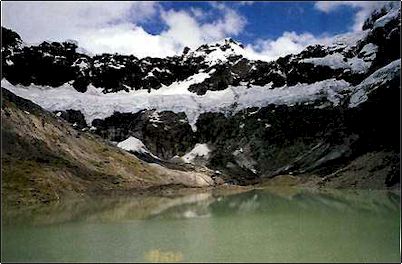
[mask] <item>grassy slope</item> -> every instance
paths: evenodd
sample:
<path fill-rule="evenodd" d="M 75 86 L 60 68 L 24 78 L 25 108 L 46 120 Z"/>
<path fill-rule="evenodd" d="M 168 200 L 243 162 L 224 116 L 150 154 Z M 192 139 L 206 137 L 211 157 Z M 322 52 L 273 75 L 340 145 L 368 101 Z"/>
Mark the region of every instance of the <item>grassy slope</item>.
<path fill-rule="evenodd" d="M 202 186 L 210 183 L 210 178 L 204 172 L 188 172 L 169 169 L 155 164 L 148 164 L 106 142 L 97 136 L 75 130 L 66 122 L 29 101 L 18 97 L 2 88 L 2 109 L 1 113 L 2 123 L 1 131 L 2 137 L 2 197 L 5 205 L 28 204 L 58 200 L 67 197 L 88 196 L 88 195 L 135 191 L 153 186 L 173 184 L 179 184 L 189 186 Z"/>

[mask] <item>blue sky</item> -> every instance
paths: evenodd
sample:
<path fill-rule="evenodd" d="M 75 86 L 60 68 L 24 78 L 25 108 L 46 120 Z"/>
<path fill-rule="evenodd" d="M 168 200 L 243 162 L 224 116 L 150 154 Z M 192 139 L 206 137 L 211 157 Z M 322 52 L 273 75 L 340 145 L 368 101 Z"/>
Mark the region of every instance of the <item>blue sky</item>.
<path fill-rule="evenodd" d="M 235 10 L 247 19 L 247 23 L 242 33 L 235 38 L 246 44 L 251 43 L 257 38 L 278 38 L 285 31 L 293 31 L 297 33 L 302 33 L 309 32 L 315 35 L 320 35 L 324 34 L 333 35 L 348 32 L 353 25 L 355 16 L 359 9 L 349 6 L 340 6 L 333 12 L 325 13 L 315 8 L 315 2 L 261 2 L 244 5 L 237 2 L 230 2 L 225 4 Z M 165 9 L 184 10 L 190 10 L 197 7 L 205 12 L 212 12 L 211 16 L 205 18 L 205 22 L 209 22 L 219 15 L 213 7 L 210 2 L 162 2 L 161 4 Z M 140 24 L 149 32 L 153 34 L 158 34 L 166 29 L 166 25 L 157 20 L 149 20 Z"/>
<path fill-rule="evenodd" d="M 78 41 L 80 47 L 93 54 L 106 52 L 110 53 L 133 54 L 139 57 L 151 56 L 162 57 L 180 54 L 185 46 L 194 49 L 203 44 L 217 41 L 230 36 L 246 45 L 245 49 L 252 58 L 267 60 L 271 60 L 287 54 L 299 52 L 308 45 L 319 43 L 327 43 L 337 34 L 359 31 L 364 21 L 373 10 L 382 6 L 384 2 L 363 1 L 311 2 L 250 2 L 244 3 L 240 1 L 226 2 L 132 2 L 128 1 L 98 2 L 16 2 L 2 2 L 2 24 L 18 32 L 27 43 L 38 43 L 45 40 L 60 41 L 71 39 Z"/>

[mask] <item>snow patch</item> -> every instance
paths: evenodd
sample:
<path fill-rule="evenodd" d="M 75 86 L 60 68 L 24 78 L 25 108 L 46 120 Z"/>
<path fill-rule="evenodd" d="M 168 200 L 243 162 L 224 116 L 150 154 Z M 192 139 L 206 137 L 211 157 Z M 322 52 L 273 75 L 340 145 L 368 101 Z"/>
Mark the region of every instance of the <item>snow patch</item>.
<path fill-rule="evenodd" d="M 333 69 L 349 69 L 353 72 L 358 73 L 364 73 L 368 70 L 371 65 L 371 62 L 364 61 L 364 60 L 356 57 L 350 58 L 345 58 L 342 54 L 338 53 L 336 53 L 320 58 L 309 58 L 301 60 L 301 62 L 315 64 L 313 65 L 327 66 Z"/>
<path fill-rule="evenodd" d="M 149 151 L 143 143 L 142 141 L 135 137 L 131 136 L 125 140 L 118 143 L 117 142 L 117 147 L 118 147 L 127 151 L 135 152 L 141 154 L 146 154 L 151 156 L 156 159 L 160 160 L 159 157 L 156 156 Z M 92 126 L 90 129 L 91 130 Z"/>
<path fill-rule="evenodd" d="M 372 43 L 368 43 L 360 50 L 359 55 L 360 55 L 366 60 L 372 61 L 376 58 L 376 54 L 378 50 L 378 46 Z"/>
<path fill-rule="evenodd" d="M 148 153 L 147 149 L 146 151 L 146 146 L 144 145 L 142 141 L 136 138 L 131 136 L 125 140 L 117 144 L 117 147 L 128 151 L 132 151 L 140 153 Z"/>
<path fill-rule="evenodd" d="M 219 64 L 223 64 L 227 62 L 229 57 L 237 56 L 241 56 L 246 57 L 247 53 L 240 45 L 240 44 L 230 39 L 225 39 L 212 44 L 205 45 L 205 47 L 202 46 L 195 51 L 191 51 L 185 55 L 185 59 L 203 57 L 204 62 L 208 65 L 211 66 Z"/>
<path fill-rule="evenodd" d="M 154 111 L 149 117 L 149 121 L 152 123 L 162 123 L 164 122 L 160 120 L 160 117 L 157 111 Z"/>
<path fill-rule="evenodd" d="M 200 72 L 196 77 L 186 81 L 182 87 L 178 84 L 171 86 L 172 90 L 165 88 L 150 91 L 142 90 L 122 91 L 104 94 L 101 88 L 96 88 L 90 85 L 85 93 L 78 92 L 68 83 L 56 88 L 45 86 L 30 85 L 26 87 L 19 85 L 14 86 L 4 79 L 1 81 L 2 86 L 19 96 L 32 101 L 49 111 L 61 111 L 71 109 L 81 111 L 89 127 L 94 119 L 105 119 L 117 111 L 123 113 L 136 113 L 143 110 L 170 111 L 177 113 L 184 112 L 192 129 L 197 130 L 195 125 L 200 114 L 208 112 L 221 112 L 227 115 L 234 114 L 244 109 L 254 107 L 263 107 L 270 104 L 285 105 L 293 105 L 297 103 L 303 103 L 325 98 L 333 104 L 338 105 L 342 95 L 338 92 L 349 89 L 349 83 L 343 80 L 330 79 L 310 84 L 298 84 L 294 86 L 269 89 L 270 85 L 264 86 L 229 86 L 226 90 L 214 91 L 209 91 L 204 95 L 199 95 L 189 92 L 187 88 L 189 83 L 193 83 L 209 75 L 202 76 Z"/>
<path fill-rule="evenodd" d="M 391 21 L 393 20 L 397 20 L 399 15 L 400 9 L 398 8 L 394 8 L 389 12 L 387 13 L 383 16 L 379 18 L 375 21 L 373 29 L 381 27 L 383 27 Z"/>
<path fill-rule="evenodd" d="M 364 102 L 368 99 L 368 94 L 377 89 L 380 85 L 385 83 L 395 78 L 399 75 L 400 77 L 401 65 L 401 59 L 399 59 L 394 61 L 382 68 L 376 71 L 364 80 L 358 85 L 354 87 L 352 91 L 353 93 L 350 99 L 349 107 L 355 107 Z"/>
<path fill-rule="evenodd" d="M 162 87 L 156 90 L 152 90 L 152 93 L 156 95 L 166 95 L 187 94 L 194 94 L 187 89 L 193 84 L 201 83 L 210 77 L 210 73 L 214 72 L 212 71 L 208 73 L 200 72 L 190 77 L 183 81 L 180 81 L 174 82 L 168 86 L 166 86 L 162 84 Z"/>
<path fill-rule="evenodd" d="M 108 64 L 108 67 L 116 69 L 120 69 L 126 67 L 123 65 L 118 65 Z"/>
<path fill-rule="evenodd" d="M 207 144 L 203 144 L 197 143 L 193 149 L 188 153 L 183 156 L 182 159 L 185 163 L 191 163 L 197 158 L 201 157 L 204 159 L 208 159 L 210 154 L 211 150 L 209 149 Z"/>
<path fill-rule="evenodd" d="M 344 51 L 342 52 L 347 52 L 355 48 L 357 45 L 361 40 L 366 38 L 370 30 L 366 30 L 364 31 L 347 33 L 334 36 L 330 41 L 331 43 L 328 50 L 330 51 L 334 51 L 342 49 Z"/>
<path fill-rule="evenodd" d="M 141 140 L 138 139 L 132 136 L 130 136 L 130 137 L 123 141 L 118 143 L 117 146 L 118 147 L 127 151 L 130 151 L 143 154 L 147 154 L 153 157 L 154 158 L 159 159 L 159 158 L 151 153 L 146 147 Z"/>

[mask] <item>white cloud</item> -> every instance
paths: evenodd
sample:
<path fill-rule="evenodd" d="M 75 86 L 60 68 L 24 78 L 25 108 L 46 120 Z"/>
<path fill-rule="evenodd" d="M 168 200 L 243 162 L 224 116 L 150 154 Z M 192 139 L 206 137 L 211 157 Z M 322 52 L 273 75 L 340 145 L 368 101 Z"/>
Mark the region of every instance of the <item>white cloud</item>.
<path fill-rule="evenodd" d="M 316 37 L 309 33 L 298 34 L 294 32 L 284 32 L 281 36 L 276 39 L 260 39 L 255 42 L 255 44 L 246 46 L 247 54 L 248 52 L 250 58 L 263 60 L 270 61 L 289 54 L 293 54 L 297 53 L 301 51 L 308 46 L 314 44 L 324 44 L 329 43 L 330 39 L 329 37 Z"/>
<path fill-rule="evenodd" d="M 173 43 L 162 36 L 149 34 L 142 27 L 138 27 L 128 23 L 97 29 L 96 29 L 83 33 L 78 39 L 79 44 L 87 50 L 93 52 L 117 53 L 124 54 L 133 54 L 139 58 L 148 56 L 155 57 L 162 57 L 175 55 L 177 51 Z"/>
<path fill-rule="evenodd" d="M 238 35 L 243 29 L 246 24 L 246 19 L 233 10 L 228 8 L 224 9 L 223 9 L 225 13 L 223 19 L 221 19 L 210 24 L 205 24 L 203 27 L 206 32 L 212 35 L 214 35 L 218 38 L 222 38 L 226 35 Z"/>
<path fill-rule="evenodd" d="M 74 38 L 74 36 L 89 30 L 107 27 L 112 23 L 119 23 L 128 19 L 131 12 L 135 12 L 142 15 L 134 17 L 134 19 L 142 19 L 147 16 L 154 14 L 155 3 L 131 2 L 4 2 L 2 5 L 2 25 L 15 29 L 22 37 L 28 41 L 36 42 L 48 39 L 62 40 L 68 38 Z"/>
<path fill-rule="evenodd" d="M 205 14 L 204 13 L 202 9 L 201 8 L 197 8 L 191 7 L 190 10 L 193 16 L 194 16 L 198 19 L 199 19 L 203 18 Z"/>
<path fill-rule="evenodd" d="M 2 3 L 2 25 L 11 28 L 21 35 L 22 39 L 29 43 L 37 43 L 45 40 L 56 41 L 63 41 L 67 39 L 77 40 L 80 47 L 92 53 L 110 53 L 133 54 L 140 57 L 151 56 L 160 57 L 172 55 L 176 52 L 171 42 L 165 41 L 163 37 L 147 33 L 142 27 L 137 26 L 137 22 L 143 21 L 152 18 L 157 14 L 158 4 L 154 2 L 117 2 L 8 2 Z"/>
<path fill-rule="evenodd" d="M 324 1 L 322 2 L 320 1 L 315 3 L 315 8 L 326 13 L 334 11 L 342 6 L 348 6 L 359 9 L 354 18 L 354 23 L 351 29 L 354 31 L 358 31 L 362 30 L 363 23 L 375 9 L 379 8 L 385 4 L 385 2 L 369 1 Z"/>
<path fill-rule="evenodd" d="M 300 52 L 309 45 L 318 44 L 326 45 L 332 43 L 334 36 L 330 37 L 325 35 L 317 37 L 309 33 L 298 34 L 294 32 L 284 32 L 281 36 L 276 39 L 262 39 L 256 40 L 254 44 L 247 45 L 246 48 L 250 58 L 269 61 L 277 59 L 279 57 Z M 383 6 L 386 2 L 358 1 L 324 1 L 324 2 L 315 2 L 315 8 L 326 13 L 332 12 L 342 6 L 349 6 L 358 9 L 358 10 L 354 19 L 354 24 L 351 30 L 356 31 L 362 31 L 362 26 L 367 17 L 375 10 Z"/>
<path fill-rule="evenodd" d="M 255 3 L 255 1 L 239 1 L 238 3 L 241 5 L 251 5 Z"/>
<path fill-rule="evenodd" d="M 194 47 L 198 45 L 202 41 L 203 35 L 200 26 L 195 18 L 187 12 L 183 11 L 176 11 L 171 10 L 162 12 L 162 19 L 168 27 L 168 29 L 160 34 L 168 39 L 178 47 L 187 46 Z"/>
<path fill-rule="evenodd" d="M 217 4 L 215 8 L 220 15 L 219 18 L 207 23 L 200 22 L 206 14 L 200 9 L 192 9 L 185 11 L 164 10 L 157 2 L 119 2 L 2 2 L 2 25 L 11 28 L 21 35 L 24 41 L 31 43 L 37 43 L 45 40 L 56 41 L 63 41 L 67 39 L 73 39 L 78 41 L 79 46 L 92 53 L 112 53 L 133 54 L 140 57 L 149 56 L 163 57 L 180 53 L 185 46 L 196 47 L 207 42 L 219 40 L 229 35 L 235 36 L 241 32 L 246 22 L 245 18 L 223 4 Z M 161 21 L 166 24 L 167 29 L 158 35 L 153 35 L 145 31 L 138 23 L 155 17 L 158 13 L 161 17 Z"/>
<path fill-rule="evenodd" d="M 246 19 L 233 10 L 225 7 L 219 11 L 222 13 L 223 18 L 207 23 L 201 23 L 190 13 L 182 10 L 178 11 L 171 10 L 162 12 L 162 18 L 168 27 L 166 31 L 162 32 L 161 36 L 171 40 L 175 45 L 180 50 L 186 46 L 193 48 L 195 48 L 202 44 L 223 39 L 229 35 L 236 36 L 242 31 L 246 23 Z"/>

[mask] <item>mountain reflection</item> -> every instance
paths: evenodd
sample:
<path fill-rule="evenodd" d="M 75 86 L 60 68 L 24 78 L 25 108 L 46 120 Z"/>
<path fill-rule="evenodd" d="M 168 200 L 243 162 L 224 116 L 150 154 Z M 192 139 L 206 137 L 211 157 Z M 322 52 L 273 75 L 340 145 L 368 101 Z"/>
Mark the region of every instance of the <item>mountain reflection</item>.
<path fill-rule="evenodd" d="M 109 199 L 89 199 L 82 201 L 73 201 L 24 210 L 18 209 L 3 212 L 3 224 L 27 223 L 37 225 L 79 221 L 94 222 L 124 222 L 132 220 L 147 219 L 183 218 L 218 217 L 234 214 L 284 214 L 301 210 L 305 212 L 329 212 L 333 213 L 352 212 L 364 212 L 380 214 L 399 211 L 400 195 L 396 192 L 382 191 L 354 190 L 313 190 L 286 188 L 277 188 L 275 189 L 259 189 L 233 194 L 221 194 L 217 195 L 212 192 L 199 193 L 187 195 L 168 197 L 147 196 L 141 197 L 124 197 Z"/>

